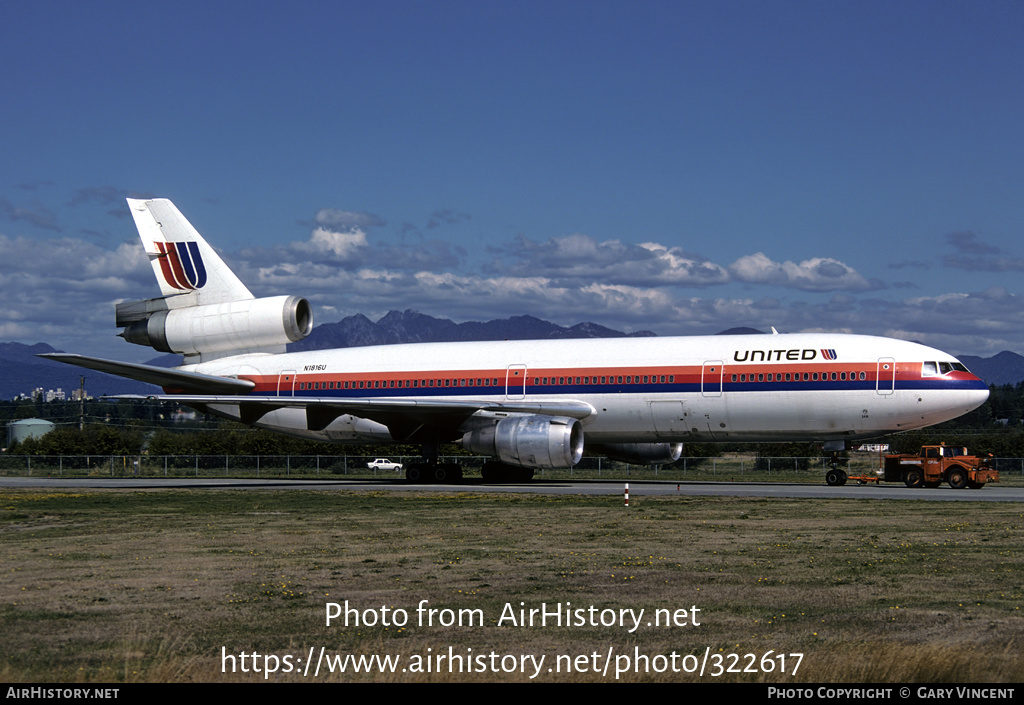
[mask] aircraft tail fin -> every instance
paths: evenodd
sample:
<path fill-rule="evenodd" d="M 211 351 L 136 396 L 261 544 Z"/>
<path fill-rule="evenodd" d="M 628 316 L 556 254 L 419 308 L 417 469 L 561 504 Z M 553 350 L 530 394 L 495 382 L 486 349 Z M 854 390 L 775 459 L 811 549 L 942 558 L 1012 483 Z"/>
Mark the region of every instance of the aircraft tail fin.
<path fill-rule="evenodd" d="M 126 199 L 163 296 L 174 298 L 167 302 L 171 308 L 247 300 L 253 298 L 252 294 L 169 199 Z"/>
<path fill-rule="evenodd" d="M 245 353 L 284 353 L 287 344 L 303 339 L 312 330 L 312 308 L 307 300 L 292 296 L 281 296 L 257 299 L 173 204 L 168 199 L 126 199 L 163 295 L 153 299 L 123 302 L 116 304 L 116 325 L 124 329 L 119 335 L 129 342 L 154 348 L 159 351 L 181 353 L 189 364 Z"/>

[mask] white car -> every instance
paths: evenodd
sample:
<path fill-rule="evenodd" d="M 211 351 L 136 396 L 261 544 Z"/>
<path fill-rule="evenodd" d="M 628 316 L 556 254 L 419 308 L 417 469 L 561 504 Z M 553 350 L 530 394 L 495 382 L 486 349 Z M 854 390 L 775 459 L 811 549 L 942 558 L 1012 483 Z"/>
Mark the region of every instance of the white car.
<path fill-rule="evenodd" d="M 395 463 L 385 458 L 378 458 L 373 461 L 366 464 L 369 469 L 401 471 L 403 466 L 401 463 Z"/>

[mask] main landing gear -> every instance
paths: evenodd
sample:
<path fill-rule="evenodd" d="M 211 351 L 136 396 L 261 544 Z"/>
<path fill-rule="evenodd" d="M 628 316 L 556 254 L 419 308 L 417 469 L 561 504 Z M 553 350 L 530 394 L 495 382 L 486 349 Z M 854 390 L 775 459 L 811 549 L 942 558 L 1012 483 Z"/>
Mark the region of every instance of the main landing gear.
<path fill-rule="evenodd" d="M 825 479 L 829 486 L 841 486 L 846 484 L 848 477 L 845 471 L 839 468 L 839 451 L 831 451 L 830 469 L 826 473 Z"/>
<path fill-rule="evenodd" d="M 432 483 L 460 483 L 463 478 L 463 472 L 461 466 L 453 463 L 442 463 L 438 462 L 439 452 L 439 441 L 431 441 L 422 444 L 422 452 L 426 462 L 406 464 L 406 482 L 419 484 Z"/>
<path fill-rule="evenodd" d="M 461 466 L 453 463 L 428 462 L 422 463 L 414 463 L 406 466 L 406 481 L 410 483 L 460 483 L 463 478 L 463 472 Z"/>

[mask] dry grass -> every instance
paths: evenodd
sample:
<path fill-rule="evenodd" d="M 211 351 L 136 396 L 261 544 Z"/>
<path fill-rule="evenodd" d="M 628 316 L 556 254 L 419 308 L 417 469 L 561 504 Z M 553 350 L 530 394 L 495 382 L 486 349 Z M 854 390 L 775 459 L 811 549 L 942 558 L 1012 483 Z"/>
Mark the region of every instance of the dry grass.
<path fill-rule="evenodd" d="M 1020 682 L 1024 673 L 1018 654 L 1023 638 L 1024 557 L 1019 545 L 1024 519 L 1019 505 L 862 500 L 631 498 L 633 506 L 624 510 L 620 498 L 351 492 L 162 490 L 59 493 L 8 491 L 0 492 L 0 624 L 3 634 L 0 680 L 62 682 L 252 681 L 260 675 L 221 672 L 221 650 L 305 658 L 310 647 L 337 653 L 421 655 L 440 652 L 546 655 L 545 669 L 560 654 L 671 654 L 805 654 L 796 675 L 733 673 L 715 680 L 799 682 Z M 700 608 L 700 626 L 628 630 L 616 627 L 517 627 L 496 625 L 506 602 L 640 610 Z M 360 609 L 406 609 L 411 619 L 405 627 L 325 625 L 325 603 L 347 601 Z M 317 680 L 526 681 L 526 675 L 447 673 L 319 676 Z M 435 609 L 478 609 L 486 617 L 483 626 L 417 626 L 415 609 L 422 599 Z M 544 674 L 538 680 L 581 681 L 612 680 L 592 673 Z M 695 681 L 697 674 L 629 675 L 628 680 Z M 276 673 L 273 681 L 303 680 L 298 673 Z"/>

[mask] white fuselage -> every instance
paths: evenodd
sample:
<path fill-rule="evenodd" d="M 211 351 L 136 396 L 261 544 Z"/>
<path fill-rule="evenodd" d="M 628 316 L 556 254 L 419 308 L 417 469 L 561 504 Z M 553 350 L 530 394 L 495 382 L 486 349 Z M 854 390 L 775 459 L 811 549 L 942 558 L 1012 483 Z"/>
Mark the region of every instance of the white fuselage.
<path fill-rule="evenodd" d="M 278 354 L 241 355 L 183 367 L 188 371 L 250 379 L 256 383 L 255 395 L 318 399 L 412 401 L 474 400 L 555 402 L 568 400 L 589 405 L 594 411 L 581 419 L 587 443 L 643 443 L 727 441 L 850 440 L 923 427 L 961 416 L 987 400 L 988 387 L 946 353 L 914 343 L 886 338 L 839 334 L 795 334 L 406 344 Z M 309 430 L 304 409 L 279 408 L 259 418 L 257 426 L 342 443 L 395 440 L 386 425 L 350 414 L 340 416 L 322 430 Z M 493 412 L 478 412 L 463 422 L 460 432 L 493 418 Z M 239 407 L 228 404 L 213 407 L 219 413 L 234 417 Z"/>

